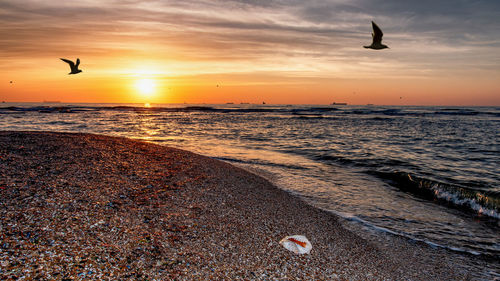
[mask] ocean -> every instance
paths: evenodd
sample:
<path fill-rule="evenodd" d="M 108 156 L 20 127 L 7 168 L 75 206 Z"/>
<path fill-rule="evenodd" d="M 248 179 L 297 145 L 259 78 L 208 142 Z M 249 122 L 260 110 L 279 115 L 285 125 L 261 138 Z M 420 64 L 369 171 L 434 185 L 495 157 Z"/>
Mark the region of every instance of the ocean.
<path fill-rule="evenodd" d="M 254 105 L 250 104 L 196 105 L 181 104 L 144 106 L 136 104 L 1 103 L 0 108 L 0 130 L 19 130 L 80 132 L 129 137 L 188 150 L 235 164 L 267 178 L 279 187 L 292 193 L 314 206 L 334 213 L 345 219 L 345 223 L 360 226 L 368 231 L 401 236 L 476 259 L 486 259 L 491 266 L 485 270 L 487 276 L 500 279 L 500 107 L 397 106 L 305 105 Z"/>

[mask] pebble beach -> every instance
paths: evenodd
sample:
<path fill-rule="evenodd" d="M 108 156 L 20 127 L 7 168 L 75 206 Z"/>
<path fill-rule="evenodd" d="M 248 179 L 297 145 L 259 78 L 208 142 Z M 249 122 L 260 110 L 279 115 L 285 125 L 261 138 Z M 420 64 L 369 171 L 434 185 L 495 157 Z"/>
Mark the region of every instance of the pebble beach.
<path fill-rule="evenodd" d="M 460 259 L 445 250 L 397 237 L 388 238 L 386 244 L 369 241 L 346 229 L 335 215 L 313 207 L 294 196 L 272 185 L 269 181 L 250 172 L 221 161 L 182 150 L 131 139 L 79 133 L 23 132 L 1 131 L 0 136 L 0 279 L 5 280 L 366 280 L 472 280 L 471 276 L 458 266 Z M 310 253 L 298 256 L 278 244 L 283 237 L 297 234 L 307 236 L 313 247 Z"/>

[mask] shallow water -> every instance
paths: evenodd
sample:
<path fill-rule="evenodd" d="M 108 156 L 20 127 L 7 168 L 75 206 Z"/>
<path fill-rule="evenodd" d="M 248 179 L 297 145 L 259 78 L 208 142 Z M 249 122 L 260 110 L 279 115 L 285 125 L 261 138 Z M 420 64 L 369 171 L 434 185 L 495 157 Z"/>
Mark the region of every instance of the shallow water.
<path fill-rule="evenodd" d="M 337 213 L 347 219 L 377 230 L 404 236 L 458 252 L 466 253 L 490 260 L 500 260 L 500 107 L 402 107 L 380 106 L 293 106 L 223 105 L 164 105 L 153 108 L 144 108 L 138 105 L 84 104 L 7 104 L 0 104 L 0 130 L 42 130 L 95 133 L 136 138 L 189 150 L 247 167 L 267 171 L 277 185 L 298 195 L 317 207 Z"/>

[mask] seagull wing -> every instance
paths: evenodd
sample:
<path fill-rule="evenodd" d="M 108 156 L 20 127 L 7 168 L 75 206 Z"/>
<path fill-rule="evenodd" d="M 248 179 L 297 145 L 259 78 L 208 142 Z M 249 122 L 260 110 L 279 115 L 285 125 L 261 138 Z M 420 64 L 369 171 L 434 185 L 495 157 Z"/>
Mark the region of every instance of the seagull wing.
<path fill-rule="evenodd" d="M 60 58 L 61 60 L 69 64 L 71 66 L 69 67 L 74 67 L 75 64 L 71 61 L 66 59 Z"/>
<path fill-rule="evenodd" d="M 66 59 L 60 58 L 61 60 L 69 64 L 70 67 L 73 71 L 73 69 L 75 66 L 75 64 L 71 61 Z"/>
<path fill-rule="evenodd" d="M 80 63 L 80 59 L 78 58 L 77 57 L 76 65 L 75 65 L 77 69 Z"/>
<path fill-rule="evenodd" d="M 383 32 L 382 31 L 375 23 L 375 22 L 372 21 L 372 25 L 373 31 L 372 35 L 373 39 L 373 43 L 381 43 L 382 41 Z"/>

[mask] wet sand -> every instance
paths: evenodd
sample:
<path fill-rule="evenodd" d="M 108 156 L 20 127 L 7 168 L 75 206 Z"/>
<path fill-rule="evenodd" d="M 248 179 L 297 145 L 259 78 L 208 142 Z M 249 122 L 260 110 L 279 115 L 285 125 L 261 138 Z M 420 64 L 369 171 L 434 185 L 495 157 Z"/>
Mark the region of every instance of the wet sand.
<path fill-rule="evenodd" d="M 1 217 L 0 266 L 0 278 L 5 280 L 21 278 L 114 280 L 118 279 L 177 280 L 207 280 L 211 279 L 240 280 L 469 280 L 470 276 L 456 264 L 458 260 L 444 250 L 432 248 L 423 243 L 411 243 L 404 239 L 393 238 L 387 243 L 370 242 L 344 228 L 336 216 L 308 205 L 299 199 L 277 188 L 261 177 L 223 162 L 185 151 L 134 140 L 94 135 L 41 132 L 0 132 L 0 213 Z M 313 248 L 309 254 L 297 255 L 283 248 L 279 243 L 281 238 L 295 234 L 303 234 L 312 242 Z"/>

